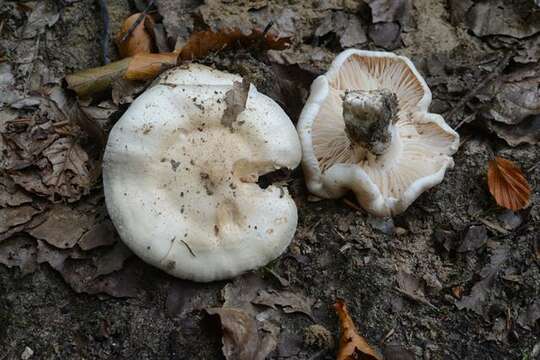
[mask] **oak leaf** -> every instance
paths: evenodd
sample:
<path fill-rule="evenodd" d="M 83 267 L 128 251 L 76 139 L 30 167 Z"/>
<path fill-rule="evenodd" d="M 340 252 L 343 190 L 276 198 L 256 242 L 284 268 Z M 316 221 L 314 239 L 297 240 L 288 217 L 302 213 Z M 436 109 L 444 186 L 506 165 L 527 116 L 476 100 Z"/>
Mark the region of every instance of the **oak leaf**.
<path fill-rule="evenodd" d="M 488 171 L 488 183 L 489 191 L 495 199 L 498 205 L 516 211 L 521 209 L 527 206 L 530 199 L 531 189 L 521 169 L 513 162 L 500 157 L 497 157 L 489 162 Z"/>

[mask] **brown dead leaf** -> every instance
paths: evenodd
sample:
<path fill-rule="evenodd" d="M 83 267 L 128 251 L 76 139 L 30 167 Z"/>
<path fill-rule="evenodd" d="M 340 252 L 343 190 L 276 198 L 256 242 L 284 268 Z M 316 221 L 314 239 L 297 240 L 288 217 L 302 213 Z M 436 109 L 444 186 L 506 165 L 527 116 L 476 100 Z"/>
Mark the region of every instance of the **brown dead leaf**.
<path fill-rule="evenodd" d="M 133 58 L 126 58 L 119 61 L 112 62 L 106 65 L 99 67 L 82 70 L 72 74 L 66 75 L 65 79 L 69 89 L 75 91 L 79 97 L 83 98 L 94 94 L 102 92 L 110 88 L 114 81 L 122 77 L 125 73 L 132 59 Z"/>
<path fill-rule="evenodd" d="M 253 301 L 259 289 L 267 284 L 261 278 L 254 274 L 247 274 L 237 278 L 222 289 L 222 294 L 224 301 L 223 307 L 218 309 L 209 309 L 207 313 L 220 315 L 223 329 L 223 353 L 227 359 L 233 360 L 242 359 L 264 359 L 277 347 L 280 330 L 281 317 L 279 311 L 271 308 L 261 311 L 259 307 L 254 306 Z"/>
<path fill-rule="evenodd" d="M 213 52 L 220 51 L 234 46 L 251 47 L 280 50 L 287 48 L 289 45 L 289 38 L 280 38 L 270 33 L 265 33 L 260 30 L 253 30 L 248 34 L 237 29 L 226 29 L 219 31 L 215 31 L 209 30 L 196 32 L 192 33 L 186 44 L 182 47 L 179 58 L 183 60 L 192 60 L 204 58 Z"/>
<path fill-rule="evenodd" d="M 115 38 L 115 42 L 118 48 L 120 56 L 124 58 L 136 55 L 142 53 L 151 53 L 153 49 L 153 40 L 152 35 L 154 22 L 150 16 L 144 14 L 144 19 L 135 27 L 127 39 L 123 40 L 126 34 L 138 19 L 142 13 L 137 13 L 130 16 L 124 21 L 120 30 Z"/>
<path fill-rule="evenodd" d="M 95 259 L 94 264 L 97 268 L 96 272 L 96 276 L 106 275 L 122 269 L 125 261 L 133 255 L 133 254 L 122 241 L 118 241 L 108 252 L 101 256 Z"/>
<path fill-rule="evenodd" d="M 24 205 L 17 207 L 12 207 L 0 208 L 0 233 L 3 233 L 7 231 L 11 228 L 29 222 L 33 216 L 42 211 L 29 205 Z"/>
<path fill-rule="evenodd" d="M 150 80 L 154 78 L 165 70 L 176 65 L 178 60 L 178 53 L 172 53 L 150 54 L 139 54 L 132 57 L 131 60 L 123 77 L 127 80 Z"/>
<path fill-rule="evenodd" d="M 44 157 L 48 160 L 50 164 L 44 168 L 41 174 L 43 183 L 47 186 L 55 188 L 57 193 L 67 197 L 79 193 L 83 189 L 90 187 L 91 178 L 88 166 L 89 159 L 88 155 L 78 143 L 77 140 L 71 137 L 65 137 L 57 140 L 46 149 L 43 152 Z"/>
<path fill-rule="evenodd" d="M 5 241 L 0 244 L 0 263 L 8 267 L 16 267 L 20 268 L 23 274 L 27 274 L 33 272 L 37 267 L 35 242 L 33 240 L 26 237 L 16 236 Z"/>
<path fill-rule="evenodd" d="M 47 218 L 43 223 L 27 231 L 31 235 L 37 239 L 44 240 L 51 245 L 61 249 L 71 248 L 76 244 L 84 233 L 93 223 L 93 218 L 89 215 L 76 210 L 64 205 L 58 205 L 51 210 L 46 214 Z"/>
<path fill-rule="evenodd" d="M 353 321 L 348 312 L 345 302 L 338 298 L 334 306 L 340 320 L 340 325 L 341 331 L 339 348 L 337 358 L 337 360 L 351 360 L 355 359 L 378 360 L 382 360 L 382 356 L 377 353 L 368 343 L 363 337 L 359 335 Z"/>
<path fill-rule="evenodd" d="M 30 117 L 20 117 L 4 122 L 0 131 L 0 150 L 3 155 L 0 167 L 15 183 L 27 191 L 48 198 L 53 201 L 58 201 L 59 197 L 72 202 L 80 199 L 82 195 L 87 194 L 99 175 L 100 169 L 99 162 L 100 152 L 105 140 L 101 128 L 82 111 L 74 98 L 69 96 L 59 86 L 49 92 L 47 97 L 37 97 L 39 108 L 32 108 Z"/>
<path fill-rule="evenodd" d="M 0 207 L 5 207 L 9 206 L 13 207 L 32 202 L 32 198 L 25 193 L 7 176 L 3 174 L 0 174 Z M 0 228 L 2 227 L 0 224 Z"/>
<path fill-rule="evenodd" d="M 259 353 L 259 338 L 257 328 L 257 324 L 255 318 L 244 311 L 240 309 L 232 308 L 212 308 L 206 310 L 210 315 L 219 315 L 223 330 L 223 354 L 227 360 L 247 360 L 264 359 L 266 355 Z"/>
<path fill-rule="evenodd" d="M 509 257 L 509 248 L 502 245 L 497 245 L 492 251 L 489 263 L 482 268 L 479 274 L 481 279 L 472 286 L 469 295 L 463 296 L 456 303 L 456 305 L 459 310 L 466 309 L 473 311 L 482 316 L 489 308 L 488 304 L 493 295 L 493 289 L 502 267 Z"/>
<path fill-rule="evenodd" d="M 87 232 L 82 236 L 78 242 L 78 244 L 82 250 L 87 251 L 98 247 L 112 245 L 117 241 L 117 234 L 115 228 L 110 220 L 106 220 L 96 224 Z"/>
<path fill-rule="evenodd" d="M 236 81 L 233 84 L 233 88 L 227 91 L 225 95 L 225 100 L 226 108 L 222 116 L 221 120 L 221 124 L 226 127 L 228 127 L 232 132 L 233 128 L 233 124 L 237 119 L 240 113 L 242 113 L 245 109 L 248 97 L 250 85 L 249 81 L 244 78 L 243 77 L 242 82 Z"/>
<path fill-rule="evenodd" d="M 311 310 L 314 300 L 290 291 L 264 290 L 260 290 L 256 298 L 251 302 L 258 305 L 263 305 L 276 308 L 276 305 L 280 306 L 285 313 L 290 313 L 299 312 L 308 316 L 313 320 L 313 315 Z"/>
<path fill-rule="evenodd" d="M 495 199 L 498 205 L 516 211 L 521 209 L 527 206 L 530 198 L 531 189 L 521 169 L 514 162 L 496 156 L 495 159 L 489 162 L 488 173 L 488 182 L 489 190 Z"/>
<path fill-rule="evenodd" d="M 455 286 L 451 288 L 452 295 L 457 299 L 459 300 L 462 297 L 464 290 L 463 286 Z"/>

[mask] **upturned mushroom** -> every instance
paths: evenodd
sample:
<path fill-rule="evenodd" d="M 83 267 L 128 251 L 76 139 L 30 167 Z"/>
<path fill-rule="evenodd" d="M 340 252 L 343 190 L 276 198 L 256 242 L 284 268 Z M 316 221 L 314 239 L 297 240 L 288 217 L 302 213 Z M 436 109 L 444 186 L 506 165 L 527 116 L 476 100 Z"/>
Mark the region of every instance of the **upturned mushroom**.
<path fill-rule="evenodd" d="M 401 213 L 423 192 L 441 182 L 447 169 L 453 166 L 452 154 L 459 148 L 459 136 L 445 122 L 440 115 L 427 112 L 431 101 L 431 93 L 427 85 L 410 60 L 392 53 L 349 49 L 336 56 L 327 73 L 318 77 L 312 84 L 310 96 L 301 114 L 297 128 L 299 133 L 303 152 L 302 164 L 309 191 L 321 198 L 337 198 L 352 190 L 361 206 L 376 216 L 389 216 Z"/>
<path fill-rule="evenodd" d="M 287 247 L 295 232 L 297 221 L 296 207 L 286 188 L 272 185 L 263 190 L 256 182 L 260 176 L 277 169 L 298 167 L 301 159 L 301 150 L 298 136 L 290 119 L 275 102 L 235 75 L 215 70 L 201 65 L 193 64 L 168 71 L 149 89 L 139 96 L 112 129 L 104 155 L 103 177 L 107 208 L 123 241 L 143 260 L 177 277 L 198 281 L 210 281 L 228 278 L 264 265 L 279 256 Z"/>

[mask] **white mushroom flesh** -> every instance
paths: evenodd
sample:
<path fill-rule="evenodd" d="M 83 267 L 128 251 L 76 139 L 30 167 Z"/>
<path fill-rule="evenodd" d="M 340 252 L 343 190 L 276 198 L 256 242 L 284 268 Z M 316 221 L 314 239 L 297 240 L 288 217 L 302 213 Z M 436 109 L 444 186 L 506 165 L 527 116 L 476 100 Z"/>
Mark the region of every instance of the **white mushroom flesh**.
<path fill-rule="evenodd" d="M 237 117 L 232 130 L 224 126 L 220 121 L 226 106 L 224 98 L 234 81 L 242 81 L 239 77 L 194 64 L 185 69 L 175 69 L 163 76 L 159 82 L 139 97 L 118 122 L 111 132 L 104 159 L 104 181 L 107 204 L 112 219 L 125 243 L 142 259 L 178 277 L 200 281 L 209 281 L 228 278 L 263 265 L 274 259 L 282 253 L 294 235 L 297 221 L 296 208 L 286 189 L 275 186 L 262 189 L 255 183 L 260 175 L 281 168 L 294 168 L 300 163 L 301 152 L 298 137 L 290 120 L 277 104 L 251 86 L 245 110 Z"/>

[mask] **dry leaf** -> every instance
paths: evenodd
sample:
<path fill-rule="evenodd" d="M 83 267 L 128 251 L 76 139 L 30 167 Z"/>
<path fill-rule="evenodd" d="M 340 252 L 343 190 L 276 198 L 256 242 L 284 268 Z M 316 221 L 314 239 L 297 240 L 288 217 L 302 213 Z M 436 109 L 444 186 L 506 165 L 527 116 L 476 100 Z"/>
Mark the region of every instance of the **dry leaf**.
<path fill-rule="evenodd" d="M 473 311 L 479 315 L 484 315 L 489 308 L 488 305 L 493 296 L 493 288 L 499 275 L 500 270 L 509 257 L 509 248 L 501 245 L 497 245 L 492 252 L 489 263 L 482 268 L 479 274 L 481 279 L 473 285 L 469 295 L 463 296 L 455 303 L 459 310 L 466 309 Z"/>
<path fill-rule="evenodd" d="M 226 92 L 225 97 L 226 108 L 221 119 L 221 124 L 226 127 L 228 127 L 232 132 L 233 128 L 233 124 L 237 119 L 240 113 L 242 113 L 245 109 L 248 97 L 250 85 L 249 81 L 244 78 L 243 77 L 242 82 L 236 81 L 233 84 L 233 88 Z"/>
<path fill-rule="evenodd" d="M 496 156 L 495 160 L 490 160 L 488 170 L 488 182 L 489 190 L 495 199 L 498 205 L 516 211 L 521 209 L 527 206 L 530 198 L 531 189 L 521 169 L 511 161 Z"/>
<path fill-rule="evenodd" d="M 259 337 L 255 318 L 244 311 L 240 309 L 230 308 L 212 308 L 205 310 L 212 315 L 219 315 L 223 330 L 223 353 L 226 359 L 230 360 L 234 359 L 243 360 L 264 359 L 264 357 L 260 357 L 258 353 L 259 345 Z"/>
<path fill-rule="evenodd" d="M 180 54 L 180 59 L 185 60 L 191 60 L 204 58 L 212 52 L 219 51 L 237 45 L 244 47 L 255 47 L 259 48 L 281 50 L 288 47 L 289 43 L 287 38 L 279 38 L 269 33 L 265 33 L 259 30 L 254 30 L 248 35 L 237 29 L 229 29 L 218 32 L 210 30 L 202 31 L 193 33 L 182 48 Z"/>
<path fill-rule="evenodd" d="M 154 78 L 165 70 L 176 65 L 178 60 L 178 53 L 172 53 L 150 54 L 139 54 L 132 57 L 131 60 L 123 77 L 127 80 L 150 80 Z"/>
<path fill-rule="evenodd" d="M 11 228 L 28 222 L 32 219 L 33 216 L 41 212 L 41 210 L 37 209 L 30 205 L 25 205 L 17 207 L 10 207 L 0 208 L 0 233 L 3 233 L 7 231 Z"/>
<path fill-rule="evenodd" d="M 223 330 L 223 354 L 227 360 L 264 360 L 275 349 L 278 343 L 278 336 L 281 330 L 279 325 L 281 321 L 279 311 L 272 309 L 267 309 L 261 312 L 259 308 L 253 305 L 252 302 L 260 288 L 266 285 L 265 281 L 254 274 L 247 274 L 237 278 L 222 289 L 222 296 L 225 301 L 223 307 L 207 309 L 208 314 L 219 314 Z"/>
<path fill-rule="evenodd" d="M 30 235 L 37 239 L 43 240 L 57 248 L 64 249 L 73 247 L 78 242 L 81 237 L 93 224 L 94 220 L 91 214 L 87 214 L 79 211 L 66 205 L 57 205 L 46 214 L 46 220 L 39 225 L 27 231 Z"/>
<path fill-rule="evenodd" d="M 141 14 L 137 13 L 127 18 L 123 23 L 121 29 L 115 38 L 115 42 L 118 48 L 120 56 L 123 58 L 130 57 L 142 53 L 151 53 L 153 49 L 153 45 L 152 30 L 154 23 L 151 17 L 147 15 L 144 15 L 144 19 L 135 27 L 127 39 L 122 41 L 124 37 L 136 21 L 137 21 Z"/>
<path fill-rule="evenodd" d="M 290 291 L 279 291 L 270 289 L 272 290 L 261 290 L 259 291 L 256 298 L 252 302 L 253 304 L 269 306 L 276 309 L 276 305 L 280 306 L 285 313 L 292 313 L 299 312 L 308 316 L 313 320 L 313 316 L 311 308 L 314 302 L 314 300 Z"/>
<path fill-rule="evenodd" d="M 377 360 L 382 360 L 382 358 L 368 343 L 363 337 L 359 335 L 353 321 L 350 316 L 343 300 L 338 299 L 334 306 L 339 317 L 341 331 L 339 348 L 337 358 L 337 360 L 352 360 L 356 359 Z"/>
<path fill-rule="evenodd" d="M 16 267 L 20 268 L 23 274 L 27 274 L 33 272 L 37 266 L 35 242 L 27 237 L 23 237 L 15 236 L 0 244 L 0 263 L 8 267 Z"/>
<path fill-rule="evenodd" d="M 122 77 L 125 73 L 132 59 L 133 58 L 128 58 L 118 61 L 112 62 L 104 66 L 82 70 L 72 74 L 67 75 L 65 78 L 68 88 L 76 92 L 79 97 L 85 97 L 107 90 L 112 84 L 114 80 Z"/>

